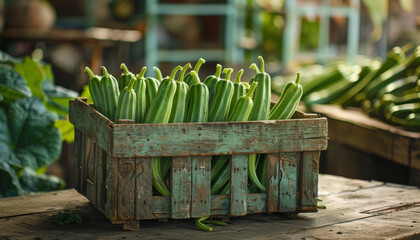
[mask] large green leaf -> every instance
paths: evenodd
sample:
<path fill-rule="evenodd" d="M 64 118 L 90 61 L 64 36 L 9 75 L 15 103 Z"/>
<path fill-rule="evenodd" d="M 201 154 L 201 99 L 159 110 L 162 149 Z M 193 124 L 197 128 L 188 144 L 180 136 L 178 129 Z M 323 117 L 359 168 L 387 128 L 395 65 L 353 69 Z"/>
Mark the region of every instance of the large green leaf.
<path fill-rule="evenodd" d="M 54 127 L 54 123 L 57 118 L 55 114 L 47 110 L 40 99 L 32 97 L 33 98 L 23 98 L 15 100 L 9 104 L 7 114 L 7 121 L 9 137 L 10 141 L 9 146 L 10 155 L 7 161 L 13 166 L 22 167 L 29 167 L 33 169 L 37 169 L 49 164 L 54 160 L 59 157 L 61 150 L 61 138 L 59 130 Z M 0 135 L 3 134 L 8 131 L 2 131 Z"/>
<path fill-rule="evenodd" d="M 60 86 L 57 86 L 48 81 L 44 81 L 42 86 L 45 94 L 47 98 L 47 100 L 45 103 L 47 109 L 58 114 L 62 116 L 64 116 L 68 115 L 69 103 L 69 101 L 77 97 L 78 97 L 78 93 L 72 90 L 64 88 Z"/>
<path fill-rule="evenodd" d="M 69 143 L 74 142 L 74 125 L 70 123 L 68 119 L 64 120 L 60 119 L 55 122 L 55 127 L 59 129 L 60 131 L 62 140 L 67 142 Z"/>
<path fill-rule="evenodd" d="M 4 65 L 0 65 L 0 93 L 3 97 L 3 100 L 6 104 L 16 99 L 24 97 L 30 97 L 32 94 L 23 77 L 18 73 L 14 70 Z"/>
<path fill-rule="evenodd" d="M 23 193 L 23 191 L 14 170 L 5 162 L 3 162 L 0 158 L 0 198 L 5 197 L 7 197 L 19 195 Z"/>
<path fill-rule="evenodd" d="M 22 75 L 30 89 L 31 89 L 33 96 L 37 97 L 45 101 L 46 97 L 44 92 L 42 88 L 42 84 L 46 79 L 45 73 L 41 65 L 37 62 L 32 59 L 28 56 L 27 56 L 23 62 L 19 64 L 15 64 L 15 70 Z"/>
<path fill-rule="evenodd" d="M 44 71 L 45 75 L 45 79 L 47 82 L 54 83 L 54 74 L 53 76 L 52 68 L 50 64 L 44 64 L 42 67 Z"/>
<path fill-rule="evenodd" d="M 12 153 L 10 149 L 10 143 L 7 125 L 7 118 L 6 111 L 2 108 L 0 108 L 0 168 L 0 197 L 6 197 L 18 195 L 22 192 L 19 181 L 17 177 L 13 168 L 8 165 L 7 161 Z"/>
<path fill-rule="evenodd" d="M 87 102 L 91 104 L 93 103 L 93 101 L 90 93 L 89 86 L 90 85 L 86 84 L 83 89 L 82 94 L 81 92 L 80 97 L 85 97 L 87 98 Z"/>
<path fill-rule="evenodd" d="M 0 63 L 14 64 L 18 64 L 18 63 L 22 62 L 22 60 L 17 58 L 15 58 L 2 51 L 0 51 Z"/>
<path fill-rule="evenodd" d="M 63 180 L 57 177 L 52 175 L 38 174 L 33 170 L 29 168 L 24 168 L 19 179 L 21 185 L 23 190 L 27 192 L 31 192 L 50 191 L 56 190 L 64 188 L 65 184 Z"/>

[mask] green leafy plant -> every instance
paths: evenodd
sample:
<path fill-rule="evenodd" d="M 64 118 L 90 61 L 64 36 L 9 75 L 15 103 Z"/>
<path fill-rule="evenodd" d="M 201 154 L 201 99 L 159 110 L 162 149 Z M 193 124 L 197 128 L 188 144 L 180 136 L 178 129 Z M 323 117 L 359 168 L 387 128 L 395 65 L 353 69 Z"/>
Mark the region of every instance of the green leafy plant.
<path fill-rule="evenodd" d="M 0 153 L 0 197 L 4 197 L 27 194 L 32 192 L 57 190 L 64 187 L 64 181 L 58 177 L 46 175 L 46 167 L 60 156 L 62 140 L 70 142 L 74 140 L 73 126 L 67 121 L 68 109 L 68 100 L 79 95 L 75 92 L 55 85 L 50 65 L 35 61 L 29 57 L 22 59 L 16 59 L 0 51 Z"/>
<path fill-rule="evenodd" d="M 73 223 L 79 223 L 83 222 L 83 220 L 81 216 L 79 214 L 69 213 L 60 212 L 51 216 L 54 222 L 60 225 L 65 225 Z"/>

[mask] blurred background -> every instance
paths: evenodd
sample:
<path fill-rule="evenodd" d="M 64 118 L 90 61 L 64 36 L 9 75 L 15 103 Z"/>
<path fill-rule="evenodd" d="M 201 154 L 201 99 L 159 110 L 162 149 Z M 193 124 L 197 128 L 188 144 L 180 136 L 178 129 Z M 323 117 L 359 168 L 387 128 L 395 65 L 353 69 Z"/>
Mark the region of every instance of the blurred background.
<path fill-rule="evenodd" d="M 345 61 L 352 64 L 357 63 L 366 57 L 384 59 L 391 48 L 411 43 L 415 46 L 419 45 L 420 1 L 408 0 L 216 0 L 212 1 L 196 0 L 72 0 L 0 0 L 0 50 L 14 58 L 30 57 L 50 64 L 55 84 L 82 95 L 89 76 L 82 70 L 88 65 L 96 74 L 100 74 L 99 67 L 103 65 L 116 77 L 121 73 L 120 64 L 125 63 L 132 72 L 138 73 L 144 65 L 149 69 L 146 75 L 153 75 L 152 66 L 158 66 L 164 75 L 168 75 L 174 66 L 188 62 L 194 63 L 202 56 L 206 61 L 199 73 L 203 76 L 213 74 L 217 63 L 239 70 L 245 69 L 243 80 L 248 81 L 254 72 L 249 69 L 250 63 L 256 62 L 259 55 L 264 56 L 267 63 L 267 70 L 273 78 L 295 72 L 301 67 L 316 64 L 326 65 L 338 61 Z M 65 180 L 67 189 L 73 186 L 72 171 L 73 148 L 71 140 L 63 140 L 61 156 L 48 167 L 46 173 L 55 175 Z"/>
<path fill-rule="evenodd" d="M 127 0 L 77 0 L 73 1 L 55 0 L 1 0 L 0 21 L 0 33 L 1 49 L 13 56 L 19 57 L 34 53 L 42 53 L 42 58 L 52 64 L 54 74 L 59 84 L 80 92 L 88 77 L 81 70 L 87 65 L 98 71 L 98 66 L 102 64 L 108 67 L 111 73 L 118 74 L 120 62 L 125 62 L 133 72 L 140 71 L 142 66 L 159 66 L 166 75 L 174 65 L 186 62 L 196 62 L 200 56 L 209 62 L 202 67 L 213 73 L 215 62 L 246 67 L 260 55 L 264 56 L 269 65 L 269 72 L 293 71 L 297 64 L 325 63 L 339 59 L 356 62 L 359 55 L 373 57 L 385 57 L 387 51 L 394 46 L 401 46 L 408 42 L 418 42 L 418 32 L 420 5 L 419 1 L 379 0 L 370 1 L 356 0 L 217 0 L 212 1 L 198 0 L 149 0 L 145 1 Z"/>

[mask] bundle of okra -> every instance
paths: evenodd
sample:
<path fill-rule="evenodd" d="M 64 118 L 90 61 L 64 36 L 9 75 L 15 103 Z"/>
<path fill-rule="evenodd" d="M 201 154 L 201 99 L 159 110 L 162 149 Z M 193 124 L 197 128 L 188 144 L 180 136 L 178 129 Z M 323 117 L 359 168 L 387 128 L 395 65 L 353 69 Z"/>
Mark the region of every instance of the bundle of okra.
<path fill-rule="evenodd" d="M 157 72 L 157 78 L 145 77 L 146 67 L 143 67 L 139 74 L 132 74 L 124 64 L 120 64 L 123 71 L 118 80 L 107 72 L 106 68 L 102 66 L 103 76 L 97 76 L 87 66 L 85 70 L 90 76 L 89 87 L 95 109 L 116 123 L 120 119 L 130 119 L 138 123 L 161 123 L 202 122 L 275 120 L 291 118 L 301 98 L 303 90 L 299 83 L 300 77 L 298 72 L 296 80 L 288 83 L 284 88 L 277 103 L 271 109 L 271 77 L 265 72 L 264 59 L 260 56 L 260 68 L 254 63 L 249 67 L 256 72 L 249 83 L 240 81 L 244 69 L 239 70 L 233 83 L 230 79 L 234 69 L 228 68 L 222 69 L 221 65 L 217 64 L 215 74 L 208 76 L 201 83 L 198 73 L 201 66 L 206 61 L 200 57 L 193 70 L 186 74 L 192 65 L 188 63 L 184 67 L 178 66 L 174 68 L 170 76 L 163 78 L 159 69 L 154 66 L 153 70 Z M 211 179 L 211 194 L 229 194 L 230 163 L 229 156 L 214 156 L 212 160 Z M 248 174 L 251 181 L 249 188 L 251 192 L 266 191 L 266 172 L 264 155 L 250 154 L 248 164 Z M 164 196 L 169 196 L 170 192 L 164 177 L 169 175 L 170 163 L 166 158 L 152 158 L 153 184 L 158 193 Z M 181 71 L 176 80 L 177 71 Z M 223 72 L 224 78 L 220 77 Z"/>

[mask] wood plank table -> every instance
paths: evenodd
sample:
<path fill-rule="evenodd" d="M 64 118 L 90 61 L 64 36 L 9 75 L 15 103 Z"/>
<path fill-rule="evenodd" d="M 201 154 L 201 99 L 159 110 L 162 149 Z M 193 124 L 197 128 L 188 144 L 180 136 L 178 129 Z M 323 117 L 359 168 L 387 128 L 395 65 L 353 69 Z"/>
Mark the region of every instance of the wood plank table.
<path fill-rule="evenodd" d="M 16 197 L 0 199 L 0 239 L 152 239 L 323 239 L 420 239 L 420 188 L 373 181 L 356 180 L 330 175 L 319 174 L 319 197 L 327 208 L 315 213 L 300 214 L 291 219 L 276 215 L 254 215 L 236 218 L 232 218 L 228 226 L 215 226 L 213 232 L 206 232 L 199 230 L 195 225 L 193 220 L 171 220 L 167 222 L 149 221 L 142 221 L 140 231 L 134 232 L 122 231 L 118 225 L 113 225 L 82 196 L 73 189 L 22 197 Z M 51 216 L 61 211 L 69 211 L 80 214 L 83 219 L 83 223 L 60 226 L 52 221 Z"/>

